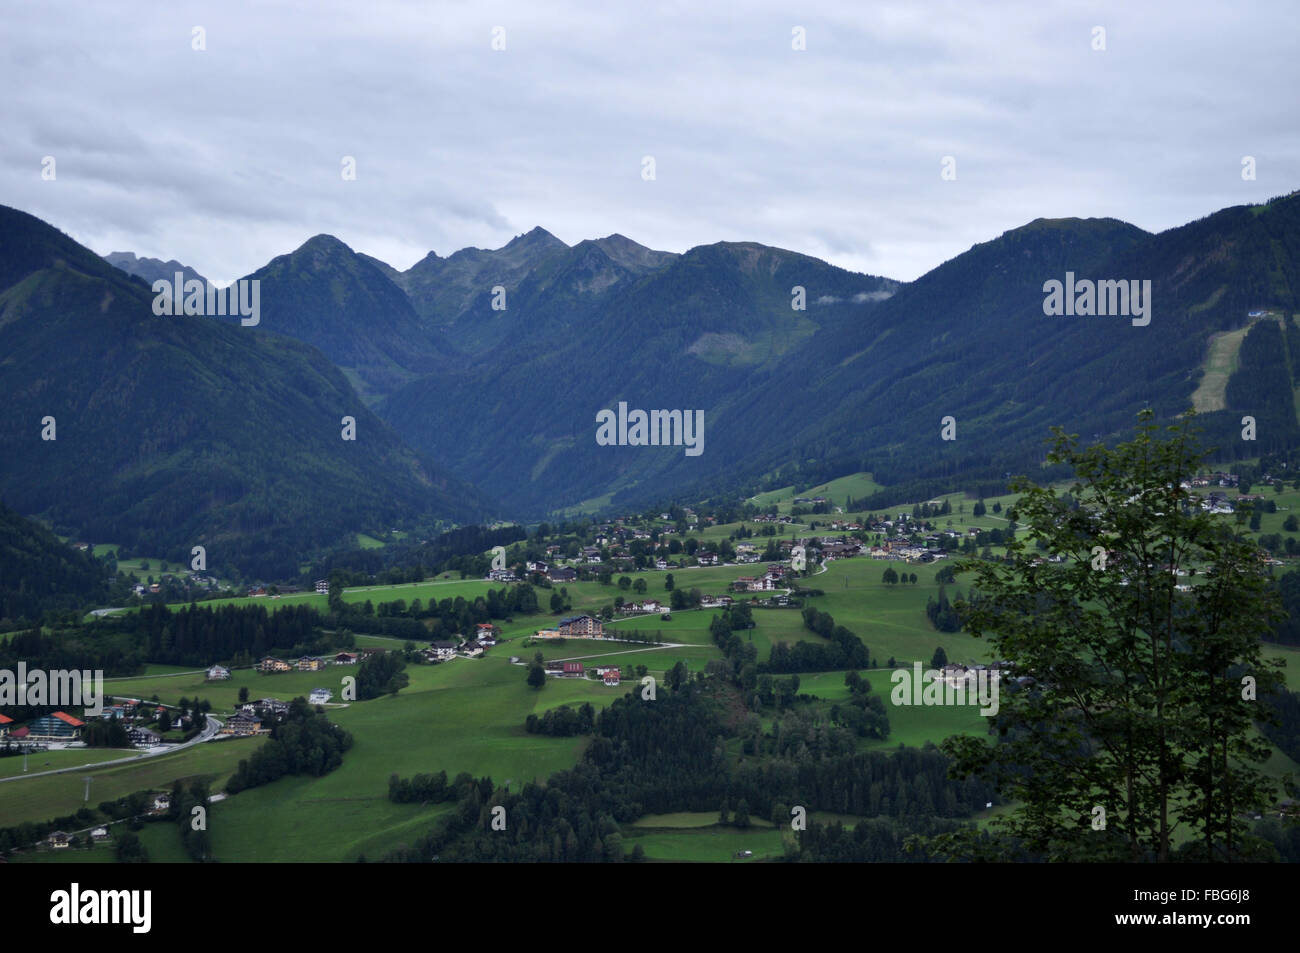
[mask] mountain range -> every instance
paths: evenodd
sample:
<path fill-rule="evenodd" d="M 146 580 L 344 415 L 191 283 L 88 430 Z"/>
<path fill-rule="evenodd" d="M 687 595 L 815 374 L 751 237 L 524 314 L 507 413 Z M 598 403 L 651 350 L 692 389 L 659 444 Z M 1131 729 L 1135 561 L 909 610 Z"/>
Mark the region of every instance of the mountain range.
<path fill-rule="evenodd" d="M 910 283 L 848 271 L 800 253 L 746 242 L 721 242 L 678 253 L 655 251 L 618 234 L 571 245 L 537 227 L 498 249 L 431 253 L 404 272 L 322 234 L 246 276 L 261 283 L 261 317 L 253 329 L 230 317 L 155 317 L 147 281 L 192 268 L 117 252 L 103 260 L 49 225 L 16 210 L 0 208 L 0 378 L 14 410 L 0 429 L 0 499 L 77 535 L 187 552 L 190 542 L 222 547 L 241 568 L 286 566 L 362 531 L 407 523 L 431 527 L 489 517 L 538 518 L 570 507 L 609 508 L 740 493 L 867 470 L 901 497 L 1038 468 L 1052 424 L 1098 440 L 1124 433 L 1142 406 L 1169 420 L 1195 404 L 1210 438 L 1227 458 L 1295 448 L 1300 435 L 1295 409 L 1300 378 L 1300 193 L 1229 209 L 1156 235 L 1114 219 L 1039 219 L 975 246 Z M 704 411 L 704 453 L 688 456 L 681 446 L 600 446 L 595 439 L 598 412 L 631 408 Z M 1149 324 L 1127 316 L 1046 315 L 1045 282 L 1150 281 Z M 359 440 L 336 443 L 344 415 L 356 417 Z M 1241 440 L 1242 416 L 1256 417 L 1258 440 Z M 58 441 L 40 440 L 44 416 L 57 419 Z M 940 433 L 951 416 L 956 439 Z"/>
<path fill-rule="evenodd" d="M 60 531 L 189 562 L 193 546 L 204 545 L 210 571 L 293 572 L 316 547 L 332 545 L 363 527 L 388 527 L 423 519 L 430 525 L 477 519 L 488 513 L 482 495 L 413 450 L 365 406 L 343 373 L 318 350 L 291 338 L 198 316 L 156 317 L 150 288 L 31 215 L 0 206 L 0 377 L 9 407 L 0 434 L 0 499 L 22 514 L 42 516 Z M 343 417 L 354 418 L 357 440 L 343 440 Z"/>

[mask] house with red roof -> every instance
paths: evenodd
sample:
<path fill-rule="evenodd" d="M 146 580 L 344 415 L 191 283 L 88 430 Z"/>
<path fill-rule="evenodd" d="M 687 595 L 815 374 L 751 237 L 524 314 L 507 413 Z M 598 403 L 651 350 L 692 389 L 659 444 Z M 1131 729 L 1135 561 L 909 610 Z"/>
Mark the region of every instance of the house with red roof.
<path fill-rule="evenodd" d="M 62 711 L 57 711 L 49 715 L 33 720 L 28 726 L 31 739 L 54 741 L 71 741 L 77 738 L 81 729 L 85 727 L 84 722 Z"/>

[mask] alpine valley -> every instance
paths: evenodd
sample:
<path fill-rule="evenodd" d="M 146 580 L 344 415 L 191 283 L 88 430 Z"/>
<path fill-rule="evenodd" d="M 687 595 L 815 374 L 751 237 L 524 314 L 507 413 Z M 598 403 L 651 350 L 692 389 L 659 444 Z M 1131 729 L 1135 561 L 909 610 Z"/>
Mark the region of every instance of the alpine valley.
<path fill-rule="evenodd" d="M 0 206 L 0 383 L 9 405 L 0 427 L 0 500 L 63 535 L 143 547 L 179 560 L 201 544 L 242 574 L 286 578 L 314 556 L 354 544 L 358 533 L 432 532 L 499 520 L 530 523 L 566 512 L 610 513 L 644 505 L 731 498 L 868 471 L 879 486 L 868 505 L 920 499 L 961 482 L 997 493 L 1008 473 L 1038 470 L 1050 425 L 1104 440 L 1124 434 L 1144 406 L 1166 421 L 1194 406 L 1221 458 L 1292 450 L 1300 439 L 1296 410 L 1300 381 L 1300 193 L 1259 205 L 1231 207 L 1156 235 L 1114 219 L 1038 219 L 975 246 L 910 283 L 845 270 L 797 252 L 745 242 L 721 242 L 674 253 L 652 250 L 618 234 L 568 245 L 539 226 L 495 250 L 468 248 L 400 271 L 321 234 L 245 276 L 260 283 L 261 321 L 245 328 L 236 317 L 154 316 L 150 282 L 195 268 L 118 252 L 102 258 L 30 213 Z M 632 408 L 699 408 L 709 440 L 699 455 L 675 446 L 601 445 L 597 415 L 622 403 Z M 1045 284 L 1069 274 L 1075 282 L 1142 279 L 1148 324 L 1115 315 L 1044 314 Z M 1243 415 L 1254 416 L 1259 438 L 1246 448 L 1238 437 Z M 956 440 L 941 439 L 941 420 L 955 419 Z M 355 441 L 340 439 L 346 416 L 355 419 Z"/>

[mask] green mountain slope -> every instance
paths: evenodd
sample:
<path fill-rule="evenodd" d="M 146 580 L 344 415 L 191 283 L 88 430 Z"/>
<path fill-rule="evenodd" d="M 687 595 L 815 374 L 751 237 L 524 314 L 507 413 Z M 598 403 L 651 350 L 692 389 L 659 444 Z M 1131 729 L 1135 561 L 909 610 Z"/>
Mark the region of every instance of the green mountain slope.
<path fill-rule="evenodd" d="M 74 549 L 37 522 L 26 519 L 0 502 L 0 626 L 24 620 L 39 620 L 46 611 L 72 609 L 106 598 L 108 593 L 107 575 L 103 567 L 87 552 Z"/>
<path fill-rule="evenodd" d="M 1300 379 L 1300 338 L 1296 323 L 1300 227 L 1300 195 L 1258 206 L 1231 208 L 1155 236 L 1114 219 L 1040 219 L 976 246 L 907 285 L 841 271 L 814 259 L 744 242 L 704 246 L 636 273 L 618 273 L 619 263 L 587 242 L 538 264 L 514 292 L 518 315 L 479 318 L 509 322 L 509 335 L 477 356 L 474 365 L 407 384 L 376 407 L 414 447 L 453 456 L 458 473 L 530 513 L 610 495 L 615 504 L 818 481 L 862 469 L 886 483 L 915 483 L 918 493 L 951 486 L 955 477 L 993 481 L 1040 465 L 1048 428 L 1059 424 L 1092 440 L 1124 433 L 1139 408 L 1150 405 L 1167 420 L 1186 410 L 1205 372 L 1212 337 L 1256 321 L 1246 338 L 1221 411 L 1202 417 L 1210 440 L 1231 457 L 1294 447 L 1300 439 L 1293 389 Z M 596 413 L 621 401 L 640 409 L 702 409 L 706 416 L 705 453 L 689 458 L 680 448 L 596 446 Z M 1071 272 L 1076 279 L 1151 282 L 1150 324 L 1135 327 L 1132 315 L 1086 316 L 1044 314 L 1045 281 L 1065 281 Z M 467 400 L 474 413 L 432 418 L 422 408 Z M 1257 417 L 1259 440 L 1240 440 L 1243 415 Z M 790 310 L 791 287 L 806 287 L 808 310 Z M 957 440 L 940 439 L 943 418 L 955 418 Z M 592 273 L 616 276 L 594 295 Z M 1269 321 L 1247 315 L 1272 308 Z"/>
<path fill-rule="evenodd" d="M 346 372 L 363 397 L 370 401 L 407 381 L 445 366 L 455 357 L 455 350 L 436 329 L 425 329 L 405 294 L 372 259 L 358 254 L 333 236 L 317 235 L 288 255 L 279 256 L 247 278 L 260 281 L 261 330 L 298 339 L 315 347 Z M 238 316 L 227 320 L 238 323 Z"/>
<path fill-rule="evenodd" d="M 312 347 L 273 333 L 198 317 L 155 317 L 149 288 L 30 215 L 0 206 L 0 382 L 10 407 L 0 426 L 0 497 L 21 513 L 44 515 L 59 529 L 92 540 L 111 540 L 187 562 L 192 545 L 205 545 L 210 569 L 267 574 L 294 572 L 315 548 L 338 542 L 357 530 L 395 525 L 400 521 L 472 519 L 484 511 L 480 495 L 412 451 L 366 407 L 340 371 Z M 341 440 L 341 417 L 356 418 L 357 440 Z M 55 418 L 56 440 L 42 440 L 42 419 Z"/>
<path fill-rule="evenodd" d="M 431 375 L 398 390 L 376 408 L 413 445 L 435 454 L 452 454 L 459 474 L 474 474 L 486 491 L 530 513 L 633 487 L 658 493 L 707 473 L 720 462 L 711 456 L 684 458 L 683 448 L 596 447 L 596 412 L 625 400 L 633 409 L 703 409 L 708 413 L 707 448 L 718 408 L 738 393 L 749 393 L 820 331 L 844 327 L 893 291 L 897 283 L 840 269 L 806 256 L 749 243 L 726 243 L 699 247 L 679 256 L 648 258 L 614 235 L 605 241 L 584 243 L 549 258 L 518 284 L 509 316 L 484 314 L 481 320 L 510 322 L 510 335 L 455 373 Z M 430 416 L 424 408 L 448 405 L 470 408 L 472 412 Z M 751 436 L 766 426 L 770 412 L 742 425 Z M 807 308 L 793 310 L 791 288 L 805 288 Z"/>
<path fill-rule="evenodd" d="M 910 284 L 864 319 L 831 336 L 820 336 L 769 384 L 777 393 L 799 388 L 803 404 L 824 409 L 795 422 L 779 419 L 756 440 L 725 426 L 713 444 L 724 454 L 747 450 L 744 462 L 713 481 L 744 483 L 757 473 L 781 469 L 786 482 L 839 469 L 869 469 L 884 483 L 926 479 L 937 489 L 958 473 L 1000 478 L 1004 472 L 1032 469 L 1041 460 L 1047 427 L 1059 424 L 1089 440 L 1125 432 L 1139 407 L 1151 406 L 1166 420 L 1186 410 L 1203 373 L 1212 335 L 1246 325 L 1249 311 L 1269 307 L 1286 316 L 1296 312 L 1300 196 L 1293 195 L 1261 207 L 1236 207 L 1154 236 L 1112 220 L 1039 220 L 974 248 Z M 1293 323 L 1259 322 L 1246 339 L 1274 335 L 1271 345 L 1243 347 L 1248 357 L 1229 383 L 1227 410 L 1201 418 L 1209 439 L 1231 457 L 1296 446 L 1297 428 L 1291 390 L 1297 329 Z M 1153 283 L 1150 325 L 1137 328 L 1123 316 L 1048 316 L 1043 313 L 1044 281 L 1064 278 L 1067 270 L 1081 279 L 1148 279 Z M 752 393 L 723 411 L 725 420 L 761 413 L 768 401 Z M 1262 424 L 1258 442 L 1240 440 L 1242 414 L 1253 414 Z M 949 415 L 957 420 L 957 440 L 941 440 L 941 419 Z"/>

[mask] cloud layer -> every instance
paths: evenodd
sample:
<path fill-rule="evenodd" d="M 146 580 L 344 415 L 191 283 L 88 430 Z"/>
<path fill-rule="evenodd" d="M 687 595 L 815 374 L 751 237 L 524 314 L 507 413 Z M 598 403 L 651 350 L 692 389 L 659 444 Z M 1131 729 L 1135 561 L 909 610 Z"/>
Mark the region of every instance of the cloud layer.
<path fill-rule="evenodd" d="M 570 243 L 615 232 L 671 252 L 718 240 L 753 240 L 811 254 L 853 269 L 908 281 L 967 248 L 1036 217 L 1112 216 L 1153 231 L 1300 187 L 1300 141 L 1293 118 L 1300 81 L 1300 8 L 1289 2 L 1228 5 L 1193 0 L 1179 3 L 1013 4 L 928 3 L 746 4 L 745 13 L 701 10 L 702 4 L 352 3 L 167 4 L 143 14 L 136 4 L 4 4 L 5 42 L 0 55 L 0 201 L 35 213 L 101 253 L 118 250 L 186 262 L 218 282 L 242 276 L 322 231 L 404 269 L 431 250 L 497 246 L 539 224 Z M 1242 181 L 1241 160 L 1256 158 L 1257 180 Z M 344 155 L 357 160 L 354 182 L 340 174 Z M 804 27 L 807 50 L 792 50 L 793 28 Z M 956 179 L 940 178 L 944 156 L 955 158 Z M 55 180 L 40 177 L 45 156 L 56 160 Z M 644 156 L 654 156 L 656 179 L 642 178 Z M 1105 50 L 1093 49 L 1096 26 L 1105 28 Z M 194 50 L 194 27 L 202 27 L 206 49 Z"/>

